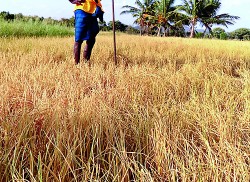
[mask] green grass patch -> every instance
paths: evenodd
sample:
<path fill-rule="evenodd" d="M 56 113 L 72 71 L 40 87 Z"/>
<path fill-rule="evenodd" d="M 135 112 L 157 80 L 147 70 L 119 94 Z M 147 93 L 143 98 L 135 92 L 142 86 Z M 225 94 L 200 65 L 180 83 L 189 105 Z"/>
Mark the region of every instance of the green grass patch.
<path fill-rule="evenodd" d="M 47 24 L 43 22 L 31 22 L 13 21 L 9 22 L 2 20 L 0 20 L 0 37 L 34 37 L 56 36 L 60 36 L 61 37 L 66 36 L 70 36 L 74 34 L 74 32 L 73 28 L 68 27 L 59 25 L 53 25 Z"/>

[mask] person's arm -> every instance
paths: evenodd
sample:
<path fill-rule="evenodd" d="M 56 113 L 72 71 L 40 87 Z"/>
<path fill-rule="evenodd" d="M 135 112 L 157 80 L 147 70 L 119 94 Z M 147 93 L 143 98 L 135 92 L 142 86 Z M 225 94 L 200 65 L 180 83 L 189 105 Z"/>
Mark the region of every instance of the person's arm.
<path fill-rule="evenodd" d="M 85 2 L 85 0 L 68 0 L 73 4 L 80 4 Z"/>
<path fill-rule="evenodd" d="M 95 13 L 91 16 L 97 17 L 95 18 L 100 18 L 98 19 L 102 22 L 104 22 L 103 18 L 104 12 L 101 7 L 97 5 L 96 8 Z"/>

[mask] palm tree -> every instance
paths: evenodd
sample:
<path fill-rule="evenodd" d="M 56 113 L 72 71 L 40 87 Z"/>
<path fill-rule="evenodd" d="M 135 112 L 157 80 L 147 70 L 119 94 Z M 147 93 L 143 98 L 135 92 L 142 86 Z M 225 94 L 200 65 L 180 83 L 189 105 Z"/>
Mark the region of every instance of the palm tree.
<path fill-rule="evenodd" d="M 201 20 L 201 24 L 206 27 L 205 28 L 204 34 L 208 28 L 210 33 L 212 33 L 212 25 L 217 24 L 215 25 L 220 25 L 224 26 L 228 28 L 228 25 L 232 25 L 236 22 L 234 21 L 240 18 L 240 17 L 227 14 L 227 13 L 220 14 L 218 15 L 217 13 L 221 6 L 221 2 L 218 0 L 210 0 L 208 4 L 209 5 L 210 5 L 214 8 L 210 8 L 210 12 L 208 7 L 206 13 L 204 16 Z M 213 4 L 214 6 L 211 5 Z"/>
<path fill-rule="evenodd" d="M 178 21 L 181 21 L 177 23 L 179 23 L 183 21 L 189 21 L 190 25 L 190 36 L 191 38 L 194 37 L 195 33 L 195 27 L 201 16 L 200 16 L 202 12 L 201 3 L 202 5 L 203 0 L 183 0 L 183 5 L 179 5 L 177 9 L 176 8 L 176 12 L 182 14 L 182 19 Z"/>
<path fill-rule="evenodd" d="M 221 6 L 221 4 L 220 0 L 183 0 L 183 4 L 178 6 L 176 12 L 181 13 L 183 18 L 182 18 L 179 23 L 188 20 L 190 24 L 190 37 L 193 38 L 195 34 L 195 27 L 198 22 L 205 26 L 210 32 L 211 30 L 211 26 L 214 24 L 218 24 L 228 26 L 226 25 L 233 24 L 235 20 L 239 18 L 239 17 L 226 14 L 217 15 L 217 13 Z"/>
<path fill-rule="evenodd" d="M 166 28 L 171 26 L 169 22 L 172 22 L 174 20 L 172 15 L 171 13 L 177 8 L 174 6 L 175 0 L 160 0 L 156 2 L 155 15 L 156 20 L 157 18 L 158 30 L 158 36 L 160 33 L 161 29 L 163 29 L 165 33 L 165 30 Z"/>
<path fill-rule="evenodd" d="M 140 34 L 142 34 L 142 29 L 147 21 L 147 20 L 151 19 L 152 15 L 154 14 L 153 12 L 155 4 L 155 0 L 136 0 L 135 3 L 136 7 L 131 6 L 127 5 L 126 5 L 121 8 L 126 9 L 128 9 L 123 11 L 119 14 L 132 14 L 133 17 L 136 18 L 135 22 L 133 23 L 136 23 L 140 25 Z"/>

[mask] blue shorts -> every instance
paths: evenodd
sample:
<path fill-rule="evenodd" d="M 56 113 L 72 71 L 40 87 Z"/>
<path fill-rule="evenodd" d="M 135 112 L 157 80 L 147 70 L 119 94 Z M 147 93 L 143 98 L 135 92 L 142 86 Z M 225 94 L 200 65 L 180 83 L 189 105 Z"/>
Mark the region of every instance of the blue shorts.
<path fill-rule="evenodd" d="M 87 40 L 94 39 L 99 32 L 99 28 L 97 18 L 98 17 L 92 16 L 92 14 L 87 13 L 82 10 L 76 10 L 75 13 L 75 41 L 77 42 Z"/>

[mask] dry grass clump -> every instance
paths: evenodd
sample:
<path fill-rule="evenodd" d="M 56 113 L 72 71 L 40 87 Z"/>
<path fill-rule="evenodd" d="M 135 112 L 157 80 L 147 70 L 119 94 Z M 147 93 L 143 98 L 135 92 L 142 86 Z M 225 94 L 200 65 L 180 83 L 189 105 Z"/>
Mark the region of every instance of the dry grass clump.
<path fill-rule="evenodd" d="M 2 38 L 0 44 L 0 181 L 250 181 L 250 86 L 250 42 L 244 42 L 205 40 L 195 40 L 176 38 L 162 38 L 131 36 L 122 34 L 118 34 L 118 54 L 119 66 L 115 67 L 112 61 L 112 37 L 108 34 L 100 34 L 93 52 L 91 68 L 82 63 L 78 66 L 73 65 L 72 50 L 73 38 L 22 38 L 18 39 L 10 38 Z"/>

